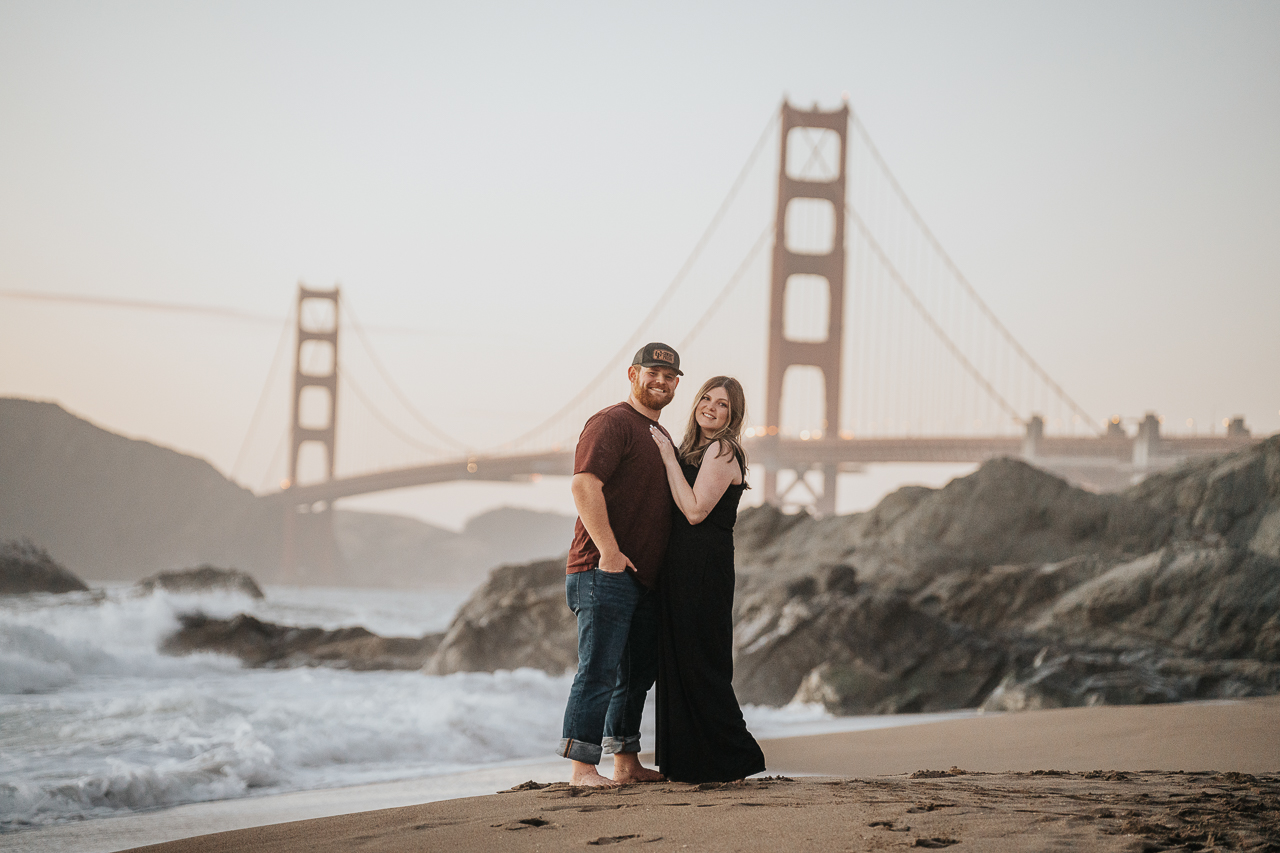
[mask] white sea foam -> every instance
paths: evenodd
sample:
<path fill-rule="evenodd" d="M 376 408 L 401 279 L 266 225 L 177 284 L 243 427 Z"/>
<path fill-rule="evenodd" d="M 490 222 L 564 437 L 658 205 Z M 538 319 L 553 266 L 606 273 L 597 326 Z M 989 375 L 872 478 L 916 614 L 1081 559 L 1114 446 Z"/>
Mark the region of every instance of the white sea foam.
<path fill-rule="evenodd" d="M 234 593 L 178 594 L 161 591 L 141 596 L 131 588 L 118 586 L 104 591 L 0 598 L 0 694 L 27 693 L 63 689 L 83 676 L 188 676 L 210 668 L 226 670 L 229 662 L 214 663 L 206 656 L 175 658 L 158 653 L 164 638 L 179 628 L 179 614 L 198 611 L 215 618 L 226 618 L 242 612 L 279 624 L 333 628 L 361 625 L 384 636 L 417 636 L 444 629 L 464 596 L 454 591 L 432 592 L 271 588 L 265 601 Z"/>
<path fill-rule="evenodd" d="M 0 598 L 0 830 L 225 798 L 422 777 L 553 754 L 572 676 L 552 677 L 535 670 L 430 676 L 417 672 L 355 672 L 323 668 L 264 670 L 242 668 L 236 659 L 211 654 L 171 657 L 157 652 L 165 636 L 177 628 L 179 613 L 198 609 L 217 617 L 247 611 L 270 622 L 331 628 L 360 624 L 384 635 L 415 636 L 444 629 L 463 595 L 394 591 L 268 589 L 266 602 L 237 595 L 137 595 L 127 587 L 89 593 Z M 743 709 L 749 725 L 761 737 L 873 726 L 886 720 L 838 721 L 814 705 Z M 651 707 L 642 730 L 644 746 L 653 745 Z"/>
<path fill-rule="evenodd" d="M 0 711 L 3 750 L 0 812 L 9 826 L 251 794 L 323 787 L 424 776 L 544 753 L 555 743 L 569 681 L 529 670 L 436 677 L 413 672 L 361 673 L 324 669 L 208 672 L 190 679 L 158 678 L 86 679 L 78 690 L 10 698 Z"/>
<path fill-rule="evenodd" d="M 444 630 L 469 593 L 456 590 L 411 591 L 397 590 L 357 590 L 332 588 L 273 587 L 266 588 L 266 599 L 255 603 L 251 612 L 264 620 L 293 625 L 305 624 L 330 629 L 354 626 L 361 626 L 381 636 L 420 636 L 426 633 Z"/>
<path fill-rule="evenodd" d="M 265 603 L 240 595 L 142 595 L 118 586 L 104 592 L 0 598 L 0 825 L 9 827 L 249 794 L 403 778 L 539 754 L 555 739 L 568 681 L 531 671 L 434 677 L 414 672 L 356 673 L 325 669 L 276 671 L 243 669 L 235 659 L 209 654 L 175 657 L 159 654 L 158 646 L 178 625 L 178 614 L 196 609 L 217 617 L 247 611 L 267 620 L 330 628 L 361 623 L 386 635 L 418 635 L 443 629 L 462 595 L 375 591 L 269 590 Z"/>

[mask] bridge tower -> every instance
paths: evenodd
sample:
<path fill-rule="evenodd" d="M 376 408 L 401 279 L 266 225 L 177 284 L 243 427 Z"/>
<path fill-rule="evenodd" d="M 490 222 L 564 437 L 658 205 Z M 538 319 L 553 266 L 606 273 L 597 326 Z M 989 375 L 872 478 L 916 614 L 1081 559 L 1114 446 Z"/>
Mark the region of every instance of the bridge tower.
<path fill-rule="evenodd" d="M 821 371 L 824 390 L 824 410 L 821 433 L 823 438 L 838 436 L 839 431 L 845 265 L 846 152 L 849 110 L 847 102 L 835 111 L 800 110 L 785 102 L 782 107 L 780 159 L 771 284 L 766 385 L 766 447 L 779 445 L 784 377 L 791 366 L 813 366 Z M 787 292 L 794 276 L 817 276 L 826 281 L 827 319 L 824 339 L 795 340 L 786 336 Z M 792 129 L 811 128 L 835 132 L 839 142 L 838 164 L 831 180 L 812 180 L 788 174 L 788 148 Z M 782 493 L 777 489 L 780 463 L 775 452 L 766 451 L 761 460 L 766 465 L 764 500 L 777 506 L 793 502 L 788 497 L 799 488 L 809 492 L 812 510 L 821 515 L 835 514 L 837 464 L 829 461 L 808 468 L 822 473 L 821 487 L 806 477 L 806 470 L 792 469 L 796 479 Z M 834 230 L 829 251 L 821 254 L 793 250 L 788 244 L 788 217 L 795 214 L 793 202 L 807 199 L 830 203 Z"/>
<path fill-rule="evenodd" d="M 336 441 L 339 287 L 326 291 L 309 289 L 300 283 L 298 292 L 294 379 L 291 403 L 291 431 L 287 489 L 298 485 L 300 461 L 305 447 L 315 445 L 324 453 L 323 482 L 333 481 Z M 281 577 L 285 582 L 298 580 L 305 576 L 311 581 L 332 582 L 337 579 L 338 557 L 333 527 L 331 501 L 297 503 L 286 500 Z"/>

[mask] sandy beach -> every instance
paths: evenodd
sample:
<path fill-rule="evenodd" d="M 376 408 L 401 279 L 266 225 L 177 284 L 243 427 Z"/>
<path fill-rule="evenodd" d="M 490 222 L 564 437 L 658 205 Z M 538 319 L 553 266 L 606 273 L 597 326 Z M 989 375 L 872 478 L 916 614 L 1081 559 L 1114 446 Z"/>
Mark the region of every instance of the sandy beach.
<path fill-rule="evenodd" d="M 729 785 L 647 784 L 605 791 L 569 787 L 554 764 L 506 769 L 508 775 L 527 769 L 532 778 L 501 792 L 363 812 L 356 796 L 351 813 L 210 834 L 139 848 L 154 853 L 220 853 L 224 851 L 526 851 L 641 844 L 645 850 L 873 850 L 897 848 L 944 848 L 1005 851 L 1054 850 L 1280 849 L 1280 696 L 1234 702 L 1068 709 L 990 716 L 889 729 L 765 741 L 768 775 Z"/>
<path fill-rule="evenodd" d="M 1076 850 L 1275 849 L 1280 781 L 1241 774 L 1184 774 L 1150 771 L 1077 774 L 1056 772 L 972 774 L 863 779 L 766 777 L 735 784 L 690 785 L 659 783 L 606 791 L 575 788 L 559 783 L 501 794 L 218 834 L 141 849 L 152 851 L 341 851 L 362 850 L 537 851 L 627 845 L 652 850 L 781 850 L 798 851 L 873 850 L 904 847 L 1010 851 Z"/>

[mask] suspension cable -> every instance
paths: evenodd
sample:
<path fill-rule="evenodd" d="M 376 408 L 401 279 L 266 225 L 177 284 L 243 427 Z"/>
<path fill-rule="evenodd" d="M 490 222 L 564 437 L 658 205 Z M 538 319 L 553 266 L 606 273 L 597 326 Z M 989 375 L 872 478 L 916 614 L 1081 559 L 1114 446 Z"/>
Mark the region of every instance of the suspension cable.
<path fill-rule="evenodd" d="M 259 493 L 265 492 L 271 485 L 270 480 L 271 474 L 277 463 L 286 452 L 286 448 L 289 442 L 290 428 L 286 427 L 280 437 L 260 483 Z"/>
<path fill-rule="evenodd" d="M 746 255 L 744 259 L 715 299 L 686 335 L 679 345 L 680 349 L 684 349 L 691 345 L 694 340 L 731 294 L 743 277 L 749 267 L 765 244 L 774 227 L 771 222 L 760 235 Z"/>
<path fill-rule="evenodd" d="M 1037 374 L 1063 400 L 1097 433 L 1102 433 L 1096 421 L 1063 390 L 1022 346 L 998 318 L 963 274 L 907 196 L 854 110 L 850 106 L 850 122 L 862 138 L 901 202 L 945 264 L 980 310 L 1006 340 Z"/>
<path fill-rule="evenodd" d="M 439 453 L 442 448 L 425 445 L 400 429 L 381 412 L 367 395 L 351 377 L 350 372 L 340 365 L 342 369 L 338 372 L 338 380 L 352 391 L 369 412 L 386 428 L 403 441 L 419 450 L 433 454 Z"/>
<path fill-rule="evenodd" d="M 0 289 L 0 298 L 41 301 L 135 310 L 183 313 L 258 323 L 277 323 L 279 318 L 220 306 L 196 305 L 115 297 Z"/>
<path fill-rule="evenodd" d="M 693 267 L 721 222 L 745 181 L 776 124 L 780 121 L 781 109 L 775 109 L 734 182 L 696 245 L 649 313 L 613 357 L 607 361 L 603 369 L 576 395 L 563 407 L 537 425 L 506 444 L 517 444 L 526 440 L 558 420 L 583 401 L 612 373 L 618 361 L 633 351 L 644 331 L 668 303 Z"/>
<path fill-rule="evenodd" d="M 851 206 L 846 204 L 847 213 L 857 226 L 859 231 L 880 260 L 882 265 L 913 307 L 966 370 L 1015 421 L 1020 423 L 1024 420 L 1019 414 L 991 384 L 962 352 L 907 284 L 866 224 Z"/>
<path fill-rule="evenodd" d="M 285 347 L 294 316 L 295 305 L 291 305 L 283 324 L 281 334 L 258 401 L 245 436 L 231 470 L 230 477 L 234 480 L 258 425 L 259 419 L 262 413 L 281 357 L 285 351 Z"/>
<path fill-rule="evenodd" d="M 395 382 L 376 354 L 348 299 L 344 297 L 340 301 L 340 305 L 346 312 L 371 361 L 398 400 L 414 418 L 434 436 L 457 450 L 466 452 L 466 445 L 450 436 L 421 414 Z"/>

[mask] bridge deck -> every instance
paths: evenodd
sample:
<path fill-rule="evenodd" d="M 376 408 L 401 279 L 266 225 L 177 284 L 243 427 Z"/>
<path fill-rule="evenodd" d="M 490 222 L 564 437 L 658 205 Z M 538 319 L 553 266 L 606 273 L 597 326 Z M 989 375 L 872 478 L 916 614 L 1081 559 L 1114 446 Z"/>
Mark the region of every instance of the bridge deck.
<path fill-rule="evenodd" d="M 746 440 L 746 448 L 753 461 L 764 466 L 797 469 L 833 464 L 847 469 L 866 464 L 902 462 L 933 463 L 977 463 L 1003 456 L 1022 457 L 1025 440 L 1018 436 L 823 439 L 806 441 L 774 438 Z M 573 450 L 564 450 L 542 453 L 505 456 L 477 456 L 409 468 L 383 471 L 292 488 L 263 496 L 283 504 L 304 505 L 382 491 L 454 481 L 514 481 L 541 475 L 571 476 L 573 469 Z M 1036 459 L 1080 466 L 1116 467 L 1132 463 L 1134 452 L 1134 439 L 1117 437 L 1091 438 L 1043 437 L 1038 443 Z M 1171 437 L 1158 439 L 1155 458 L 1167 460 L 1227 452 L 1251 445 L 1262 439 L 1247 437 Z"/>

